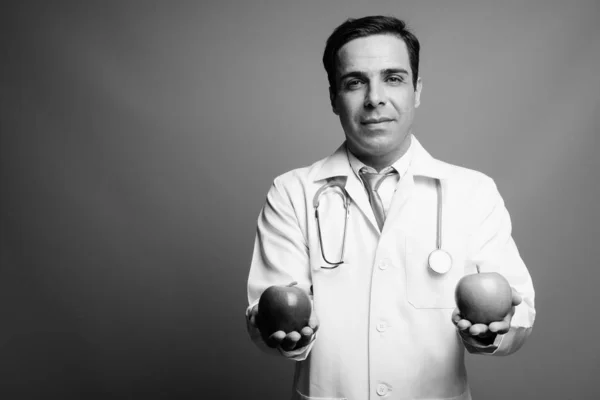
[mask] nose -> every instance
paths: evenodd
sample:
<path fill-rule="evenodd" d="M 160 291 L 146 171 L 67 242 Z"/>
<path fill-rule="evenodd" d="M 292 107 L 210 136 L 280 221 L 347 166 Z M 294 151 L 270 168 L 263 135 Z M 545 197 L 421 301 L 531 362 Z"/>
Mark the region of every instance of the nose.
<path fill-rule="evenodd" d="M 368 88 L 366 93 L 365 100 L 364 104 L 365 108 L 375 108 L 381 105 L 384 105 L 386 101 L 386 96 L 384 88 L 380 84 L 376 83 L 371 83 Z"/>

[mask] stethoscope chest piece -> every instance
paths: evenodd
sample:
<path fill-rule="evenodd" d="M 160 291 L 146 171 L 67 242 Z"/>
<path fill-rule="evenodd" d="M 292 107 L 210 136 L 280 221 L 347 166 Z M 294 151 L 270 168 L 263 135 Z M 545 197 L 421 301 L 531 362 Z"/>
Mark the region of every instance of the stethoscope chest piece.
<path fill-rule="evenodd" d="M 429 256 L 428 262 L 430 268 L 434 271 L 440 274 L 445 274 L 451 269 L 452 265 L 452 259 L 449 253 L 444 250 L 440 249 L 435 249 Z"/>
<path fill-rule="evenodd" d="M 452 257 L 447 251 L 443 250 L 442 243 L 442 189 L 440 180 L 436 178 L 436 186 L 438 198 L 437 204 L 438 208 L 437 213 L 437 232 L 436 249 L 430 253 L 428 260 L 429 267 L 438 274 L 445 274 L 452 268 Z"/>

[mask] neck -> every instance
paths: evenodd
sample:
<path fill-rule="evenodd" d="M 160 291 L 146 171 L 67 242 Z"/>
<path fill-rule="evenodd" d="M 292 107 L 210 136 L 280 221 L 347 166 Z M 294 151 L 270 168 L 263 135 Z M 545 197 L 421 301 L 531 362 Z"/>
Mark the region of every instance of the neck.
<path fill-rule="evenodd" d="M 406 154 L 411 143 L 411 137 L 409 134 L 407 137 L 397 150 L 381 155 L 375 155 L 357 152 L 350 146 L 348 147 L 354 156 L 364 164 L 374 169 L 378 172 L 392 165 L 403 156 Z"/>
<path fill-rule="evenodd" d="M 363 156 L 355 155 L 362 163 L 374 169 L 379 172 L 388 167 L 392 165 L 396 160 L 389 160 L 385 158 L 381 157 L 369 156 Z"/>

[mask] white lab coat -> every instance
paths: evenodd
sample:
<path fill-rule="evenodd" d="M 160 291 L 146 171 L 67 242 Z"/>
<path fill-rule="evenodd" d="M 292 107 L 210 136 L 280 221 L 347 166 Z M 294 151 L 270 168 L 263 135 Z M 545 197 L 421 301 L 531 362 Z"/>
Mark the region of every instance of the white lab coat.
<path fill-rule="evenodd" d="M 464 348 L 473 353 L 507 355 L 521 347 L 532 328 L 535 317 L 534 292 L 531 279 L 512 238 L 510 217 L 492 179 L 479 172 L 441 162 L 431 157 L 413 135 L 414 154 L 407 173 L 399 181 L 383 229 L 380 233 L 363 186 L 350 167 L 344 144 L 332 155 L 308 167 L 291 171 L 275 179 L 259 217 L 257 233 L 248 282 L 249 311 L 267 287 L 296 281 L 308 292 L 313 289 L 313 305 L 321 326 L 311 344 L 300 351 L 280 354 L 297 361 L 291 399 L 471 399 L 464 363 Z M 476 264 L 482 272 L 495 271 L 500 272 L 525 299 L 516 309 L 509 333 L 498 336 L 492 346 L 476 348 L 464 344 L 450 318 L 455 305 L 454 290 L 459 279 L 466 274 L 476 273 Z M 346 189 L 351 198 L 344 263 L 335 269 L 327 269 L 320 250 L 312 198 L 326 180 L 336 176 L 347 176 Z M 341 197 L 329 193 L 321 197 L 320 211 L 324 246 L 328 259 L 339 257 L 344 220 Z M 443 191 L 443 246 L 453 257 L 453 268 L 441 276 L 428 268 L 428 255 L 436 248 L 437 228 L 437 195 L 434 178 L 440 178 Z M 263 344 L 257 331 L 249 325 L 250 336 L 260 348 L 274 353 Z"/>

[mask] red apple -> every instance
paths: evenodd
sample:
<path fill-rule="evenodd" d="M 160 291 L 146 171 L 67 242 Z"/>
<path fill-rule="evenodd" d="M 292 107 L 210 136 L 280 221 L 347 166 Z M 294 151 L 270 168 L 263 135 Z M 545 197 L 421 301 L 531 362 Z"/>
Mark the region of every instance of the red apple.
<path fill-rule="evenodd" d="M 296 286 L 296 281 L 291 284 L 286 286 L 272 286 L 266 289 L 261 295 L 258 306 L 257 324 L 263 336 L 267 338 L 273 333 L 280 330 L 286 333 L 295 331 L 299 332 L 308 325 L 312 309 L 310 298 L 307 293 L 300 288 Z"/>
<path fill-rule="evenodd" d="M 492 322 L 503 320 L 505 316 L 509 313 L 512 307 L 512 291 L 509 282 L 501 275 L 495 272 L 484 273 L 480 273 L 478 267 L 478 273 L 464 276 L 457 284 L 455 292 L 455 297 L 456 303 L 462 317 L 474 324 L 479 323 L 488 325 Z"/>

